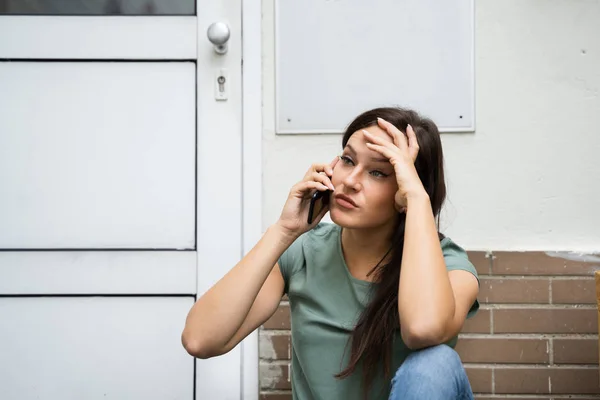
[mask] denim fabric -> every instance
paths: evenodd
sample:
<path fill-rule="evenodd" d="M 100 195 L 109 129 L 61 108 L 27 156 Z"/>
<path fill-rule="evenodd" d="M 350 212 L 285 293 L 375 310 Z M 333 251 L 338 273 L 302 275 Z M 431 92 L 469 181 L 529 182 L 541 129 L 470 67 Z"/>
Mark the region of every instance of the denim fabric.
<path fill-rule="evenodd" d="M 465 371 L 459 356 L 452 348 L 446 345 L 439 345 L 417 351 L 408 356 L 396 373 L 392 381 L 392 387 L 389 400 L 474 400 L 473 394 Z"/>

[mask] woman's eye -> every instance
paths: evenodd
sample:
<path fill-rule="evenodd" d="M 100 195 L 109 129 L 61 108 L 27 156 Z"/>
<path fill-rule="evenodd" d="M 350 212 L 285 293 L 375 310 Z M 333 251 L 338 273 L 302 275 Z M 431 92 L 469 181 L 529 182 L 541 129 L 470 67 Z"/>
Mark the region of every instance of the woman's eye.
<path fill-rule="evenodd" d="M 344 164 L 348 165 L 352 165 L 354 164 L 352 160 L 347 156 L 342 156 L 341 159 Z"/>
<path fill-rule="evenodd" d="M 384 178 L 390 175 L 387 174 L 384 174 L 383 172 L 376 170 L 375 171 L 371 171 L 371 175 L 380 178 Z"/>

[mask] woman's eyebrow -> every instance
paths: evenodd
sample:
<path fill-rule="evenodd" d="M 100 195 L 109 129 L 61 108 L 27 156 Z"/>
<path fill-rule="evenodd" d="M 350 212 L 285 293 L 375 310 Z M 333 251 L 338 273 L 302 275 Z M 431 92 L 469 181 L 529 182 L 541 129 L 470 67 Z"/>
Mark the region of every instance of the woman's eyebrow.
<path fill-rule="evenodd" d="M 389 161 L 387 158 L 375 157 L 371 157 L 370 160 L 374 162 L 381 163 L 389 163 Z M 346 149 L 347 147 L 349 151 L 355 155 L 357 155 L 357 153 L 352 146 L 349 143 L 346 145 Z"/>

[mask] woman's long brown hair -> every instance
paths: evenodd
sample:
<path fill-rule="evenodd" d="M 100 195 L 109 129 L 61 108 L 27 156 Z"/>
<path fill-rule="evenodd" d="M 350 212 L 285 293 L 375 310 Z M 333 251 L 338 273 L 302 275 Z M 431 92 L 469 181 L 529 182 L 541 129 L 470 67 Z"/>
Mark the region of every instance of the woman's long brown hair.
<path fill-rule="evenodd" d="M 405 214 L 399 213 L 392 240 L 391 255 L 388 263 L 376 266 L 372 271 L 376 284 L 369 302 L 360 317 L 349 339 L 350 355 L 348 366 L 339 373 L 335 378 L 345 378 L 351 375 L 359 365 L 362 372 L 364 395 L 366 396 L 377 374 L 383 372 L 385 379 L 391 379 L 392 349 L 394 338 L 400 327 L 398 308 L 398 288 L 404 241 L 405 221 Z M 354 132 L 377 124 L 377 116 L 391 123 L 401 131 L 405 132 L 409 123 L 415 132 L 420 149 L 415 164 L 419 177 L 429 197 L 434 215 L 439 225 L 439 214 L 446 196 L 446 188 L 444 178 L 442 145 L 438 129 L 434 122 L 421 116 L 414 111 L 400 108 L 376 108 L 360 115 L 346 128 L 341 147 L 345 147 L 349 139 Z M 440 240 L 444 236 L 439 234 Z"/>

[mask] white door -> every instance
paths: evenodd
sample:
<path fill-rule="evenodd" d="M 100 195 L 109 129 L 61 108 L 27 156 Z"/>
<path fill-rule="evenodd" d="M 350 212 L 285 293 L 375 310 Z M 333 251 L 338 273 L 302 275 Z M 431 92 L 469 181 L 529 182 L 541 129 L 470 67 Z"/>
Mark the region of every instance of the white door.
<path fill-rule="evenodd" d="M 196 298 L 241 257 L 241 153 L 241 0 L 0 0 L 0 322 L 0 400 L 48 399 L 128 399 L 241 399 L 241 350 L 213 360 L 195 362 L 182 347 L 180 337 L 186 315 Z M 225 54 L 219 54 L 207 37 L 208 27 L 215 22 L 224 22 L 231 31 Z"/>

